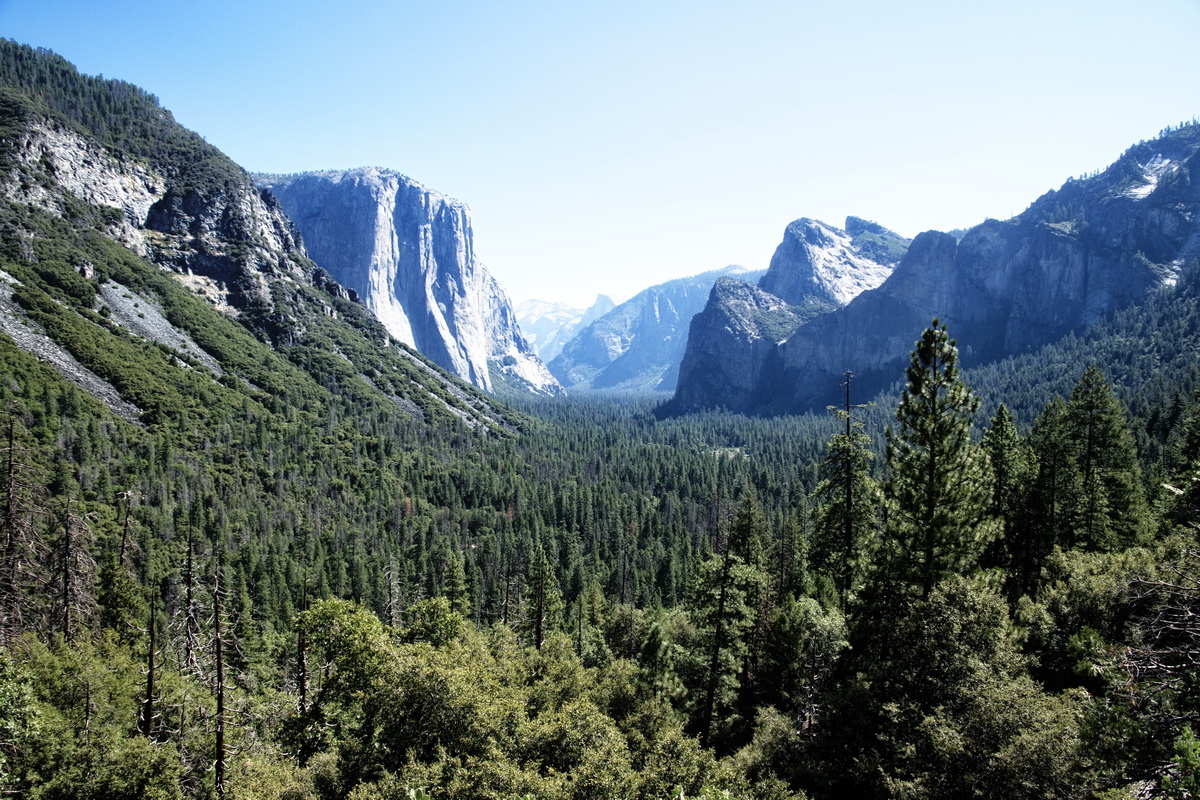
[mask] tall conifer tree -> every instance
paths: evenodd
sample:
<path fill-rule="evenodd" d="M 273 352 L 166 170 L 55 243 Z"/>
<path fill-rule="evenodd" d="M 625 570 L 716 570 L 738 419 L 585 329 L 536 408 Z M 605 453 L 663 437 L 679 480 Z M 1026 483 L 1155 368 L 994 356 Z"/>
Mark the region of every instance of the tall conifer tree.
<path fill-rule="evenodd" d="M 992 508 L 1001 526 L 1000 534 L 986 559 L 989 566 L 1001 566 L 1007 571 L 1007 585 L 1010 598 L 1015 599 L 1031 591 L 1033 579 L 1040 563 L 1039 553 L 1034 545 L 1028 501 L 1036 474 L 1036 459 L 1027 441 L 1018 433 L 1008 408 L 1002 403 L 983 438 L 983 447 L 987 454 L 994 478 L 992 498 Z"/>
<path fill-rule="evenodd" d="M 1031 550 L 1039 561 L 1057 545 L 1068 546 L 1072 538 L 1070 509 L 1079 492 L 1079 478 L 1072 440 L 1069 434 L 1068 413 L 1065 401 L 1056 395 L 1044 408 L 1031 429 L 1029 441 L 1037 461 L 1037 476 L 1030 495 L 1031 529 Z"/>
<path fill-rule="evenodd" d="M 1136 448 L 1125 412 L 1100 370 L 1093 364 L 1087 368 L 1074 388 L 1067 406 L 1067 419 L 1080 481 L 1080 491 L 1076 499 L 1073 516 L 1074 538 L 1072 543 L 1085 549 L 1106 551 L 1133 544 L 1140 538 L 1147 514 Z"/>
<path fill-rule="evenodd" d="M 972 421 L 980 399 L 959 378 L 957 343 L 950 339 L 945 327 L 936 318 L 918 341 L 906 373 L 908 381 L 896 413 L 899 428 L 886 430 L 889 475 L 886 488 L 888 518 L 883 555 L 888 575 L 926 598 L 940 579 L 972 569 L 997 529 L 990 515 L 992 477 L 985 453 L 971 438 Z"/>
<path fill-rule="evenodd" d="M 558 580 L 543 547 L 538 546 L 533 554 L 525 584 L 526 619 L 523 629 L 536 649 L 540 649 L 549 633 L 559 627 L 561 622 L 562 602 Z"/>
<path fill-rule="evenodd" d="M 870 473 L 870 466 L 873 456 L 870 447 L 870 437 L 863 432 L 863 423 L 854 417 L 850 394 L 851 373 L 846 373 L 844 407 L 833 409 L 845 428 L 830 439 L 826 456 L 821 465 L 822 480 L 815 492 L 819 507 L 813 545 L 813 559 L 815 567 L 832 577 L 836 591 L 844 608 L 849 593 L 853 587 L 865 538 L 876 527 L 879 498 L 878 488 Z"/>

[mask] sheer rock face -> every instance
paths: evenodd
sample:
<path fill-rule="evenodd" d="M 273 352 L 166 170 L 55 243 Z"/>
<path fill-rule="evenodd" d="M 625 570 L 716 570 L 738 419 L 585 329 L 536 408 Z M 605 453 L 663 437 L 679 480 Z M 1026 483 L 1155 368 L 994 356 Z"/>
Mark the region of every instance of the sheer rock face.
<path fill-rule="evenodd" d="M 776 296 L 743 281 L 724 276 L 715 283 L 705 308 L 693 317 L 687 342 L 687 350 L 682 362 L 674 404 L 685 408 L 700 407 L 719 407 L 738 413 L 754 409 L 765 374 L 777 368 L 775 363 L 780 338 L 789 335 L 804 319 L 803 312 Z"/>
<path fill-rule="evenodd" d="M 1182 271 L 1200 259 L 1200 127 L 1191 125 L 1131 148 L 1106 171 L 1086 179 L 1074 180 L 1036 200 L 1025 212 L 1007 221 L 989 220 L 968 230 L 960 239 L 940 232 L 924 232 L 913 241 L 900 264 L 880 286 L 862 292 L 842 308 L 817 317 L 799 327 L 764 364 L 747 410 L 759 413 L 797 412 L 835 403 L 842 373 L 850 369 L 858 375 L 858 391 L 869 394 L 900 378 L 914 341 L 935 316 L 945 323 L 959 343 L 964 367 L 1036 349 L 1176 282 Z M 678 405 L 683 412 L 719 404 L 688 388 Z"/>
<path fill-rule="evenodd" d="M 581 329 L 550 363 L 551 372 L 569 389 L 637 391 L 670 391 L 675 390 L 693 316 L 704 308 L 715 282 L 724 276 L 757 277 L 761 274 L 736 265 L 667 282 L 646 289 Z"/>
<path fill-rule="evenodd" d="M 844 230 L 805 217 L 789 224 L 766 272 L 758 281 L 757 287 L 735 281 L 718 281 L 705 308 L 692 322 L 672 407 L 682 411 L 718 406 L 745 412 L 759 411 L 764 395 L 772 392 L 782 367 L 779 349 L 807 321 L 842 306 L 860 294 L 883 283 L 893 271 L 910 242 L 879 225 L 850 216 Z"/>
<path fill-rule="evenodd" d="M 520 332 L 516 317 L 506 293 L 476 258 L 469 211 L 465 205 L 432 191 L 396 172 L 373 167 L 344 171 L 317 172 L 288 176 L 257 175 L 258 183 L 272 193 L 300 229 L 311 257 L 340 283 L 356 291 L 392 335 L 456 375 L 490 392 L 502 386 L 542 394 L 557 394 L 562 390 Z"/>

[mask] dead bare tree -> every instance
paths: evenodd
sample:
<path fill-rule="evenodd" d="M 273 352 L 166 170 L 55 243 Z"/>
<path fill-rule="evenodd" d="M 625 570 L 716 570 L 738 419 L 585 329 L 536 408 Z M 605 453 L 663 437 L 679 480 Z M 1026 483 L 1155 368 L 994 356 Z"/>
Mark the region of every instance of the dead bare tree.
<path fill-rule="evenodd" d="M 91 551 L 95 537 L 89 516 L 82 511 L 72 491 L 68 489 L 62 500 L 63 506 L 56 519 L 57 540 L 54 549 L 55 553 L 51 572 L 58 594 L 55 628 L 65 639 L 70 640 L 78 634 L 80 628 L 94 619 L 97 608 L 94 592 L 96 573 L 96 563 Z"/>
<path fill-rule="evenodd" d="M 1192 690 L 1200 679 L 1200 549 L 1185 549 L 1172 563 L 1165 565 L 1157 579 L 1136 580 L 1131 587 L 1131 601 L 1139 611 L 1134 622 L 1135 641 L 1121 651 L 1118 663 L 1127 677 L 1124 685 L 1131 699 L 1145 716 L 1174 730 L 1200 719 L 1200 706 L 1192 697 Z"/>
<path fill-rule="evenodd" d="M 36 517 L 45 513 L 42 504 L 45 478 L 44 473 L 34 462 L 32 448 L 24 442 L 24 427 L 18 409 L 10 409 L 0 456 L 0 466 L 3 470 L 0 487 L 0 578 L 0 646 L 6 646 L 27 627 L 26 599 L 32 587 L 44 585 L 46 578 L 42 565 L 45 561 L 47 548 L 35 522 Z"/>
<path fill-rule="evenodd" d="M 1159 567 L 1156 575 L 1131 582 L 1127 599 L 1134 610 L 1130 643 L 1114 651 L 1112 659 L 1100 669 L 1110 675 L 1109 705 L 1126 713 L 1135 724 L 1120 741 L 1125 764 L 1111 777 L 1112 785 L 1129 785 L 1132 780 L 1141 787 L 1138 797 L 1165 797 L 1164 780 L 1178 778 L 1179 767 L 1172 756 L 1173 746 L 1188 725 L 1195 728 L 1200 717 L 1200 587 L 1200 550 L 1190 547 Z"/>

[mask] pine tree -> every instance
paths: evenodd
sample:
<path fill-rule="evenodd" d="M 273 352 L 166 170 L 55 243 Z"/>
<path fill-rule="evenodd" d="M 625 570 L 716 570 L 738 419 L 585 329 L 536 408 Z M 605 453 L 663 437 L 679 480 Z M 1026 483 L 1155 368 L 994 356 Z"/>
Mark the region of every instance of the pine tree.
<path fill-rule="evenodd" d="M 470 592 L 462 555 L 454 551 L 449 551 L 446 556 L 445 579 L 443 589 L 445 596 L 449 599 L 452 609 L 460 614 L 465 618 L 469 618 L 472 613 Z"/>
<path fill-rule="evenodd" d="M 851 373 L 846 372 L 845 401 L 843 408 L 832 408 L 845 429 L 829 439 L 827 454 L 821 465 L 822 481 L 814 492 L 819 505 L 814 536 L 812 556 L 815 568 L 831 577 L 843 608 L 852 589 L 866 537 L 876 527 L 879 498 L 878 488 L 870 474 L 870 466 L 873 456 L 870 447 L 870 437 L 863 432 L 863 422 L 854 418 L 850 395 Z"/>
<path fill-rule="evenodd" d="M 1070 509 L 1080 491 L 1077 464 L 1069 431 L 1067 406 L 1062 398 L 1056 396 L 1046 405 L 1031 429 L 1029 442 L 1037 462 L 1037 472 L 1029 498 L 1031 520 L 1029 550 L 1029 557 L 1036 566 L 1058 545 L 1068 546 L 1072 538 Z M 1037 570 L 1035 566 L 1032 577 L 1036 578 Z"/>
<path fill-rule="evenodd" d="M 533 556 L 525 582 L 525 605 L 526 617 L 523 630 L 537 649 L 541 648 L 549 632 L 559 627 L 562 608 L 561 594 L 556 576 L 543 548 L 538 546 Z"/>
<path fill-rule="evenodd" d="M 731 524 L 726 522 L 723 502 L 715 501 L 713 516 L 715 551 L 696 571 L 692 587 L 691 610 L 693 620 L 700 632 L 694 679 L 699 685 L 692 690 L 700 701 L 696 722 L 701 744 L 710 745 L 720 717 L 735 704 L 742 685 L 740 678 L 750 651 L 750 639 L 758 608 L 757 600 L 765 591 L 765 577 L 757 565 L 747 564 L 742 555 L 755 553 L 754 542 L 761 541 L 761 514 L 751 493 L 747 492 Z"/>
<path fill-rule="evenodd" d="M 1080 492 L 1075 502 L 1073 518 L 1074 536 L 1072 544 L 1090 550 L 1108 551 L 1134 544 L 1141 536 L 1147 516 L 1145 499 L 1136 448 L 1125 412 L 1099 369 L 1092 364 L 1085 371 L 1073 390 L 1067 406 L 1067 418 L 1080 480 Z"/>
<path fill-rule="evenodd" d="M 95 535 L 87 515 L 81 511 L 79 502 L 75 496 L 77 489 L 73 478 L 64 478 L 62 470 L 57 480 L 62 498 L 62 506 L 55 521 L 56 537 L 51 571 L 57 592 L 56 629 L 67 640 L 74 638 L 82 627 L 88 626 L 95 617 L 97 608 L 94 590 L 97 570 L 95 561 L 90 551 L 94 543 Z"/>
<path fill-rule="evenodd" d="M 886 431 L 888 468 L 886 537 L 883 547 L 884 574 L 925 599 L 940 580 L 950 575 L 970 571 L 997 530 L 990 515 L 992 479 L 985 452 L 971 440 L 972 421 L 980 399 L 959 380 L 956 343 L 949 338 L 946 328 L 935 319 L 916 344 L 907 373 L 907 383 L 896 413 L 899 429 Z"/>
<path fill-rule="evenodd" d="M 7 645 L 27 627 L 25 600 L 31 585 L 41 582 L 45 578 L 37 568 L 43 561 L 47 547 L 34 522 L 34 517 L 42 511 L 41 502 L 44 474 L 33 464 L 32 449 L 25 441 L 26 435 L 25 426 L 16 409 L 11 409 L 9 415 L 4 445 L 0 453 L 0 481 L 0 566 L 0 646 Z"/>
<path fill-rule="evenodd" d="M 1028 501 L 1036 474 L 1036 460 L 1029 445 L 1018 433 L 1008 408 L 1002 403 L 983 438 L 983 447 L 987 454 L 994 478 L 991 509 L 1001 524 L 1001 533 L 990 550 L 989 565 L 1001 566 L 1006 570 L 1009 595 L 1014 600 L 1031 591 L 1034 577 L 1043 555 L 1035 549 Z"/>

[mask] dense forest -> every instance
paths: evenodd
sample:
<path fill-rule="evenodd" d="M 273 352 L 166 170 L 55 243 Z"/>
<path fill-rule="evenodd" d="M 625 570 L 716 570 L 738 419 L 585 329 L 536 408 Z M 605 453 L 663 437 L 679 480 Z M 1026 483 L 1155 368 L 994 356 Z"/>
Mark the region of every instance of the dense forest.
<path fill-rule="evenodd" d="M 1197 789 L 1196 690 L 1200 404 L 1196 403 L 1198 291 L 1194 278 L 1040 352 L 960 373 L 957 345 L 937 319 L 921 332 L 893 392 L 865 399 L 847 374 L 844 405 L 824 414 L 758 419 L 716 412 L 660 420 L 655 398 L 590 397 L 502 403 L 443 380 L 325 282 L 274 282 L 274 306 L 222 315 L 165 271 L 112 240 L 112 212 L 63 195 L 53 209 L 9 197 L 0 204 L 0 314 L 25 319 L 128 401 L 125 414 L 81 389 L 8 334 L 0 334 L 0 774 L 3 792 L 29 798 L 716 798 L 1192 796 Z M 53 170 L 20 159 L 29 124 L 63 125 L 160 170 L 182 192 L 232 191 L 249 179 L 134 86 L 80 75 L 53 54 L 5 43 L 0 49 L 0 162 L 6 180 L 54 189 Z M 117 318 L 125 310 L 161 317 L 216 361 L 142 337 Z"/>

